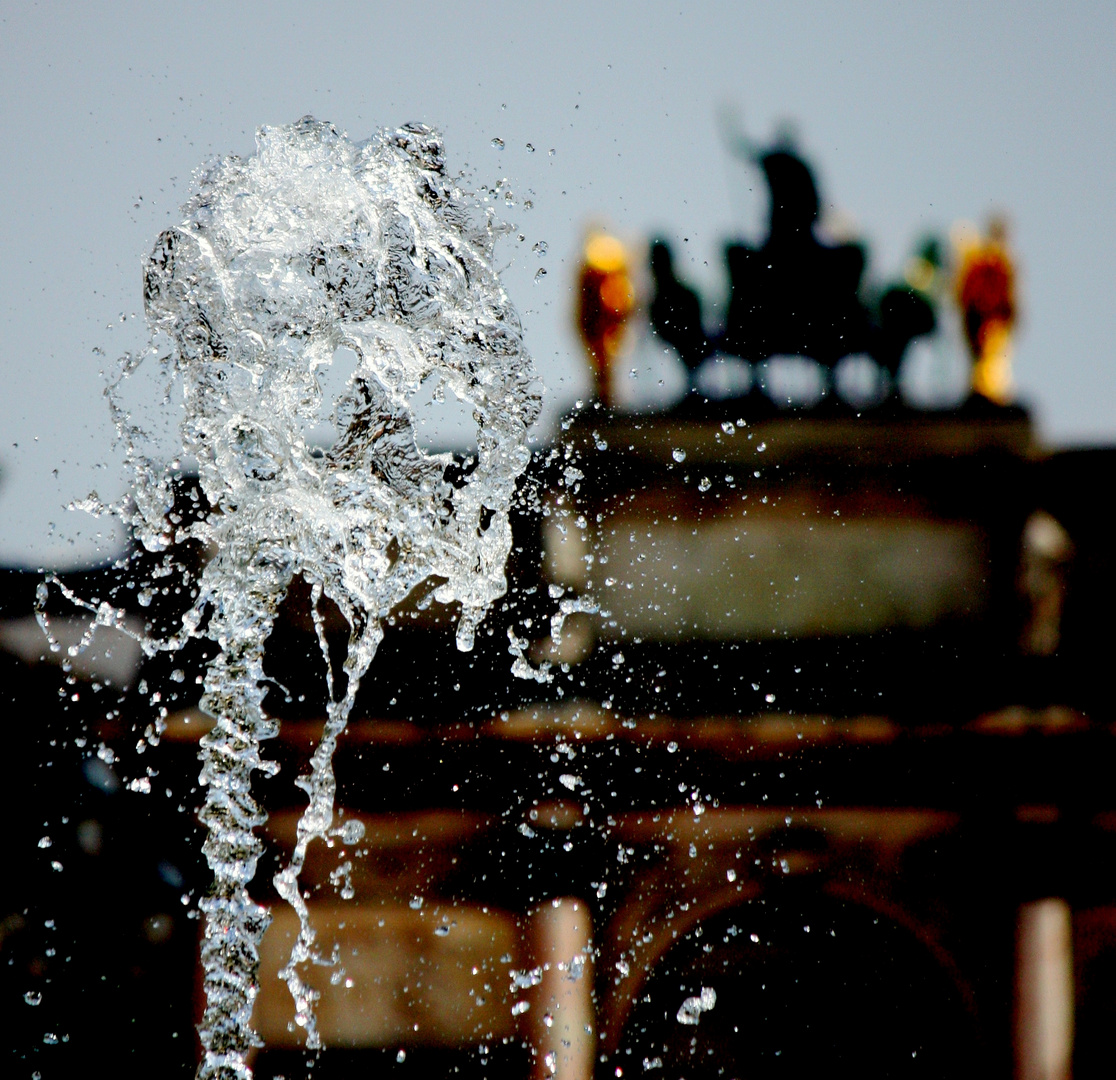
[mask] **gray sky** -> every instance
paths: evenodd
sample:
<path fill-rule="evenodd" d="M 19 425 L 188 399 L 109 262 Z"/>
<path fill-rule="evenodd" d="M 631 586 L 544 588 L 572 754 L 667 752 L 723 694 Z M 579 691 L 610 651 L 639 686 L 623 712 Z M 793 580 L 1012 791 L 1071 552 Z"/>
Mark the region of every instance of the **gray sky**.
<path fill-rule="evenodd" d="M 505 278 L 549 391 L 544 426 L 588 385 L 570 324 L 571 282 L 583 225 L 599 218 L 634 242 L 660 230 L 677 238 L 684 272 L 715 300 L 726 289 L 719 256 L 725 238 L 756 233 L 764 212 L 759 177 L 728 158 L 716 134 L 715 111 L 723 101 L 741 106 L 751 135 L 768 140 L 782 119 L 794 120 L 802 148 L 817 166 L 824 201 L 852 221 L 872 246 L 870 272 L 878 281 L 896 274 L 917 235 L 1006 209 L 1022 264 L 1024 318 L 1015 361 L 1021 396 L 1033 404 L 1044 437 L 1056 444 L 1116 441 L 1116 207 L 1116 17 L 1110 4 L 945 3 L 609 4 L 324 3 L 36 4 L 0 0 L 0 138 L 6 150 L 0 181 L 0 353 L 7 378 L 0 408 L 0 562 L 36 565 L 93 558 L 99 523 L 61 507 L 92 489 L 114 498 L 123 485 L 98 373 L 107 360 L 143 344 L 139 262 L 189 193 L 193 169 L 212 154 L 252 152 L 254 128 L 313 113 L 358 138 L 413 118 L 442 128 L 452 169 L 467 167 L 477 185 L 505 177 L 521 204 L 506 213 L 527 240 L 504 243 Z M 542 261 L 529 250 L 538 239 L 550 245 Z"/>

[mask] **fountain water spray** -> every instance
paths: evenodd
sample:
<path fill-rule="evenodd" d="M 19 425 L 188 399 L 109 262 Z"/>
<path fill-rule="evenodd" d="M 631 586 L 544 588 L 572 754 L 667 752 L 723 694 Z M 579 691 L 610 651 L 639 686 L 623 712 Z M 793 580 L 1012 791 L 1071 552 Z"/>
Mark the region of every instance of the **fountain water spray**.
<path fill-rule="evenodd" d="M 263 846 L 254 831 L 266 818 L 249 791 L 252 772 L 275 772 L 259 748 L 279 727 L 263 708 L 265 645 L 281 602 L 296 576 L 309 582 L 330 699 L 323 735 L 300 785 L 309 797 L 290 864 L 274 878 L 277 889 L 299 914 L 302 930 L 284 972 L 309 1049 L 320 1045 L 313 1021 L 314 992 L 298 977 L 299 965 L 313 957 L 314 935 L 297 881 L 309 843 L 332 827 L 335 787 L 331 756 L 382 634 L 381 620 L 421 582 L 437 578 L 436 600 L 460 605 L 456 645 L 469 651 L 479 619 L 506 588 L 504 567 L 511 540 L 508 512 L 518 478 L 528 463 L 527 431 L 539 412 L 539 390 L 514 311 L 492 268 L 492 249 L 500 228 L 489 211 L 446 173 L 440 136 L 416 124 L 353 143 L 328 125 L 307 117 L 291 126 L 260 129 L 252 158 L 226 157 L 204 171 L 180 225 L 162 233 L 145 267 L 144 296 L 152 343 L 146 354 L 126 358 L 110 396 L 135 482 L 131 525 L 149 551 L 194 538 L 211 550 L 181 631 L 157 647 L 176 647 L 192 637 L 207 636 L 221 649 L 206 669 L 202 707 L 216 722 L 202 741 L 204 851 L 215 878 L 202 907 L 206 920 L 202 954 L 207 1005 L 200 1028 L 205 1054 L 199 1078 L 247 1077 L 259 946 L 268 915 L 247 893 Z M 209 510 L 196 522 L 168 525 L 175 468 L 160 465 L 145 433 L 121 405 L 122 382 L 144 359 L 161 364 L 168 385 L 182 395 L 182 451 L 194 459 Z M 470 405 L 477 430 L 477 453 L 454 473 L 450 454 L 425 453 L 416 442 L 412 400 L 422 385 Z M 324 597 L 336 604 L 351 628 L 342 671 L 331 664 L 318 602 Z M 324 400 L 320 378 L 340 348 L 356 354 L 356 368 L 337 400 Z M 330 448 L 316 446 L 307 433 L 328 419 L 339 434 Z"/>

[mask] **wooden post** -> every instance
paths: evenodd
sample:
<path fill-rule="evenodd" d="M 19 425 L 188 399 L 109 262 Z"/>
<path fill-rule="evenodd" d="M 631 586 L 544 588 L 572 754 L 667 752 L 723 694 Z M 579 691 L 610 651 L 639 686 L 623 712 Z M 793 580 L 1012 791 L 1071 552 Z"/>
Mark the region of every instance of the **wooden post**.
<path fill-rule="evenodd" d="M 1071 912 L 1067 901 L 1056 898 L 1046 898 L 1021 905 L 1017 922 L 1015 996 L 1015 1080 L 1069 1080 L 1072 1070 L 1074 998 Z"/>
<path fill-rule="evenodd" d="M 525 1031 L 534 1055 L 532 1077 L 536 1080 L 592 1080 L 596 1042 L 596 1026 L 593 1000 L 592 923 L 586 903 L 573 897 L 545 901 L 531 917 L 529 931 L 531 953 L 541 979 L 532 989 L 530 1009 L 525 1017 Z"/>

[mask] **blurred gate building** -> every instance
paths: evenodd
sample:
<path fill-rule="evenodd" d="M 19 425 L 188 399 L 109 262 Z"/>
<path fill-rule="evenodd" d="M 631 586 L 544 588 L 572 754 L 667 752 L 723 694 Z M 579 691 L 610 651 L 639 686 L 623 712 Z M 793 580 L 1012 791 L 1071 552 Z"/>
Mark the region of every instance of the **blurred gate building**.
<path fill-rule="evenodd" d="M 1109 667 L 1114 654 L 1113 449 L 1058 451 L 1039 443 L 1025 409 L 980 400 L 922 413 L 892 399 L 865 409 L 829 397 L 813 408 L 779 408 L 756 391 L 738 399 L 690 393 L 675 407 L 638 415 L 611 408 L 606 391 L 610 323 L 602 315 L 595 361 L 599 399 L 575 407 L 521 480 L 507 593 L 467 654 L 454 648 L 454 615 L 424 590 L 395 612 L 337 753 L 338 815 L 330 843 L 311 845 L 302 879 L 320 956 L 302 975 L 317 991 L 322 1053 L 307 1057 L 287 987 L 278 979 L 298 926 L 268 884 L 291 850 L 305 794 L 295 785 L 323 728 L 325 680 L 307 588 L 292 589 L 268 646 L 266 707 L 281 723 L 268 752 L 281 766 L 257 791 L 270 816 L 256 897 L 272 906 L 253 1021 L 262 1044 L 252 1064 L 262 1078 L 361 1074 L 540 1078 L 805 1076 L 843 1066 L 864 1076 L 1092 1077 L 1108 1068 L 1116 1016 L 1116 742 Z M 0 908 L 4 1041 L 29 1068 L 49 1060 L 56 1075 L 82 1075 L 91 1045 L 122 1045 L 117 1075 L 190 1075 L 196 1056 L 198 898 L 209 884 L 197 833 L 197 740 L 209 721 L 196 709 L 206 645 L 147 660 L 107 630 L 77 659 L 49 655 L 32 613 L 39 573 L 5 573 L 0 628 L 15 760 L 37 763 L 4 789 L 6 821 L 18 822 Z M 190 599 L 175 583 L 138 598 L 128 583 L 152 578 L 136 561 L 67 576 L 76 592 L 126 605 L 140 626 L 172 626 Z M 652 311 L 666 329 L 692 306 L 677 289 Z M 698 367 L 715 348 L 698 328 L 676 347 Z M 49 601 L 56 634 L 83 629 L 57 594 Z M 321 609 L 331 647 L 343 649 L 348 631 L 336 610 Z M 845 303 L 827 315 L 853 335 L 859 314 Z M 855 253 L 840 250 L 833 266 L 860 279 Z M 161 740 L 142 736 L 159 709 L 167 720 Z M 52 1029 L 39 1031 L 34 995 L 50 1007 Z M 526 678 L 512 676 L 512 646 L 530 663 Z M 188 547 L 175 554 L 181 567 L 205 557 Z M 660 294 L 674 271 L 659 252 Z M 897 293 L 891 311 L 922 312 Z M 732 256 L 751 275 L 768 264 Z"/>

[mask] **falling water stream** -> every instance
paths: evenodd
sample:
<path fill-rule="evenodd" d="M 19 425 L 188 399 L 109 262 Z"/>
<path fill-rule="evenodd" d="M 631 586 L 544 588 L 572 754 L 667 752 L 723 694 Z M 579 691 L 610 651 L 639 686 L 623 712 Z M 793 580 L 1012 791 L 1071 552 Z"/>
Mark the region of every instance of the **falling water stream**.
<path fill-rule="evenodd" d="M 161 234 L 145 267 L 144 299 L 152 343 L 145 353 L 125 358 L 110 395 L 135 482 L 131 525 L 147 550 L 158 551 L 188 539 L 202 541 L 211 553 L 180 631 L 147 648 L 174 648 L 202 636 L 220 647 L 205 673 L 202 707 L 216 722 L 201 744 L 205 854 L 215 879 L 201 906 L 205 916 L 201 1078 L 249 1077 L 247 1054 L 258 1041 L 250 1026 L 261 938 L 269 918 L 248 892 L 263 847 L 255 832 L 266 816 L 249 791 L 253 772 L 274 773 L 260 746 L 279 729 L 264 708 L 263 654 L 281 602 L 296 576 L 308 582 L 329 691 L 324 733 L 299 784 L 309 797 L 289 864 L 275 876 L 275 887 L 300 915 L 301 932 L 283 973 L 309 1048 L 315 1048 L 314 991 L 300 979 L 299 966 L 314 957 L 315 939 L 298 881 L 309 843 L 330 833 L 334 815 L 333 751 L 381 638 L 383 618 L 422 581 L 438 579 L 437 601 L 458 606 L 457 647 L 469 651 L 477 624 L 506 587 L 504 568 L 511 540 L 508 512 L 517 479 L 528 463 L 527 431 L 539 412 L 539 390 L 517 318 L 492 266 L 492 249 L 501 227 L 483 203 L 446 171 L 440 136 L 415 124 L 354 143 L 326 124 L 307 118 L 289 126 L 260 129 L 254 156 L 223 158 L 202 172 L 181 224 Z M 162 464 L 147 433 L 122 404 L 125 381 L 143 363 L 160 366 L 170 408 L 179 408 L 182 454 L 194 462 L 209 511 L 196 521 L 176 523 L 170 514 L 177 463 Z M 412 402 L 422 387 L 437 399 L 448 392 L 473 411 L 476 453 L 454 472 L 450 455 L 425 452 L 417 442 Z M 335 603 L 351 628 L 342 670 L 331 665 L 318 601 Z M 339 349 L 356 355 L 356 367 L 342 391 L 330 400 L 322 381 Z M 328 447 L 311 435 L 329 423 L 337 436 Z M 97 621 L 115 623 L 118 614 L 105 609 Z"/>

